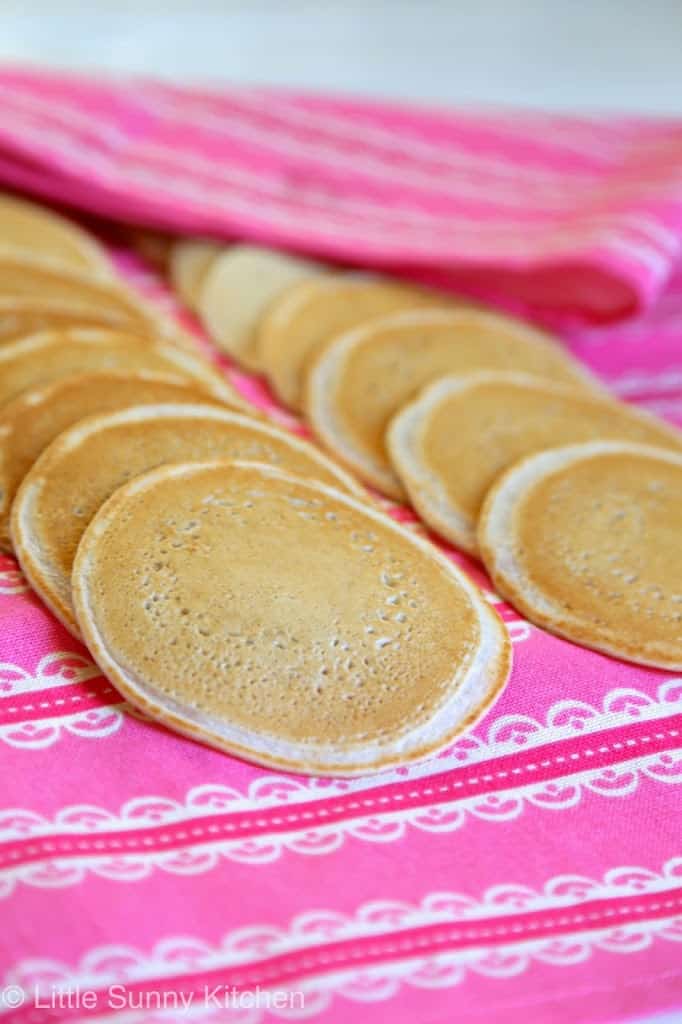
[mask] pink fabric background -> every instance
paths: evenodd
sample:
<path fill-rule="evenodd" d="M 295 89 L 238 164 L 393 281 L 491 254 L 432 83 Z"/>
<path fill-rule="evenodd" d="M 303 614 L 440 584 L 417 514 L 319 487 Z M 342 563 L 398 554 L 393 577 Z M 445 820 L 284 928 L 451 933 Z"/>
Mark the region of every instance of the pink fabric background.
<path fill-rule="evenodd" d="M 305 1019 L 333 1023 L 611 1022 L 682 1006 L 682 859 L 680 818 L 682 679 L 666 672 L 633 667 L 548 636 L 499 604 L 515 645 L 514 675 L 501 700 L 479 725 L 440 757 L 413 768 L 353 782 L 274 775 L 175 736 L 129 711 L 86 654 L 29 592 L 13 559 L 1 558 L 0 583 L 0 980 L 30 993 L 23 1006 L 11 1007 L 12 989 L 0 1021 L 30 1024 L 108 1015 L 108 985 L 127 984 L 129 1021 L 180 1020 L 137 1005 L 151 992 L 193 996 L 189 1019 L 239 1022 Z M 570 347 L 621 397 L 682 423 L 682 274 L 677 266 L 682 226 L 682 124 L 501 114 L 449 114 L 258 90 L 198 94 L 149 83 L 109 84 L 11 70 L 0 72 L 0 180 L 96 214 L 179 230 L 258 239 L 362 266 L 377 266 L 484 295 L 492 302 L 555 326 Z M 305 1008 L 217 1008 L 202 998 L 204 984 L 303 992 Z M 192 325 L 153 273 L 127 252 L 113 253 L 129 281 Z M 95 991 L 95 1007 L 35 1008 L 32 984 Z M 226 371 L 253 401 L 276 411 L 263 384 L 223 362 Z M 485 588 L 479 566 L 450 550 Z"/>

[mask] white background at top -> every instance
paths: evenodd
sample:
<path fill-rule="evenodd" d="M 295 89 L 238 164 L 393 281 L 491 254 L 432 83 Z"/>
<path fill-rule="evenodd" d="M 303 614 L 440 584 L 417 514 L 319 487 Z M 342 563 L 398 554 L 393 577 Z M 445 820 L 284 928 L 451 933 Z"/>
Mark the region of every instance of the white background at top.
<path fill-rule="evenodd" d="M 92 70 L 146 72 L 178 80 L 274 83 L 445 103 L 505 104 L 562 109 L 682 113 L 682 0 L 449 0 L 250 0 L 136 0 L 0 0 L 0 61 L 17 60 Z"/>

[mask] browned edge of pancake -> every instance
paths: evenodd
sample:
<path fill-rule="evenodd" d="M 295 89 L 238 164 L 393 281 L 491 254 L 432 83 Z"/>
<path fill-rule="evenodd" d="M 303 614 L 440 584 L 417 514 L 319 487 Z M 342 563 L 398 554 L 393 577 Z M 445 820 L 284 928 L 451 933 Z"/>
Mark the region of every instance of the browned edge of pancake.
<path fill-rule="evenodd" d="M 597 456 L 608 451 L 629 451 L 652 455 L 682 465 L 682 456 L 678 456 L 672 450 L 625 442 L 610 441 L 606 442 L 588 442 L 545 450 L 522 458 L 502 473 L 486 496 L 478 523 L 477 533 L 480 556 L 497 592 L 532 623 L 561 638 L 607 655 L 637 664 L 676 671 L 682 671 L 682 659 L 672 659 L 668 665 L 658 660 L 651 660 L 642 654 L 643 646 L 636 638 L 616 644 L 595 637 L 595 629 L 573 623 L 559 614 L 553 615 L 544 613 L 527 597 L 524 585 L 517 583 L 498 567 L 498 548 L 490 539 L 490 527 L 496 503 L 501 492 L 519 472 L 543 456 L 552 456 L 581 450 L 589 457 L 590 450 Z M 553 473 L 554 466 L 532 482 L 540 482 Z M 532 492 L 532 486 L 523 491 L 524 497 Z"/>

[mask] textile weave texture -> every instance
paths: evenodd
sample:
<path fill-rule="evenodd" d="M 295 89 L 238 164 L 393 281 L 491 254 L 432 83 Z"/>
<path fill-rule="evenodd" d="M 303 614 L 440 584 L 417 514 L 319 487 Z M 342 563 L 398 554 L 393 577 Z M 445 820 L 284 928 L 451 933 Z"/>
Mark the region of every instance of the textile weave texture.
<path fill-rule="evenodd" d="M 300 1018 L 322 1024 L 485 1024 L 614 1022 L 682 1007 L 682 678 L 587 651 L 532 627 L 493 593 L 478 564 L 435 540 L 482 585 L 502 614 L 514 643 L 515 668 L 506 693 L 475 729 L 438 757 L 414 767 L 353 781 L 273 774 L 174 735 L 130 710 L 77 643 L 32 595 L 12 558 L 0 558 L 0 985 L 10 986 L 0 1010 L 2 1024 L 38 1024 L 108 1016 L 142 1024 L 183 1019 L 248 1024 Z M 553 328 L 615 394 L 682 425 L 682 123 L 524 114 L 451 113 L 256 89 L 198 92 L 153 82 L 108 82 L 11 69 L 0 71 L 0 183 L 90 214 L 184 233 L 253 239 L 353 266 L 373 267 L 467 292 Z M 154 272 L 121 246 L 111 252 L 127 279 L 206 341 Z M 293 430 L 304 429 L 273 402 L 264 385 L 214 356 L 241 390 Z M 36 1006 L 34 986 L 96 992 L 94 1006 Z M 231 990 L 260 990 L 259 1007 L 229 996 Z M 408 509 L 394 508 L 393 515 L 421 530 Z M 125 985 L 125 1009 L 116 1002 L 115 985 Z"/>

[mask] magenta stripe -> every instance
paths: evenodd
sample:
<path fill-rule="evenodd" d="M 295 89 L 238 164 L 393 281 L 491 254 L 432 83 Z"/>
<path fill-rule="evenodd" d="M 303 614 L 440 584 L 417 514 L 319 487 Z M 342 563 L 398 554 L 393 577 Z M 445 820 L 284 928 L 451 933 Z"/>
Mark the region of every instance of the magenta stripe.
<path fill-rule="evenodd" d="M 622 157 L 624 142 L 629 142 L 636 131 L 628 124 L 628 139 L 609 139 L 610 156 L 590 157 L 579 142 L 568 146 L 557 144 L 556 133 L 548 130 L 543 137 L 534 122 L 516 128 L 500 118 L 468 117 L 463 113 L 439 115 L 424 109 L 415 114 L 404 108 L 385 105 L 378 112 L 366 100 L 353 104 L 317 97 L 307 105 L 307 111 L 319 119 L 314 127 L 291 123 L 297 108 L 305 115 L 306 106 L 278 92 L 264 97 L 262 110 L 238 91 L 212 95 L 184 90 L 156 82 L 142 82 L 138 91 L 84 80 L 80 81 L 64 76 L 16 75 L 3 69 L 0 82 L 37 101 L 60 101 L 61 105 L 128 128 L 133 114 L 137 135 L 152 131 L 156 120 L 144 111 L 145 92 L 167 100 L 187 114 L 188 124 L 210 104 L 212 115 L 227 119 L 237 114 L 276 133 L 319 146 L 319 142 L 375 153 L 389 162 L 398 155 L 401 161 L 424 167 L 424 157 L 419 153 L 412 154 L 409 142 L 413 138 L 465 162 L 480 153 L 491 160 L 499 160 L 501 169 L 513 162 L 522 169 L 548 168 L 558 177 L 570 177 L 577 171 L 592 177 Z M 599 124 L 593 124 L 585 133 L 586 141 L 605 145 L 605 135 Z M 559 128 L 565 119 L 556 118 L 551 127 Z M 387 140 L 383 144 L 375 139 L 376 130 Z M 665 134 L 665 128 L 654 135 Z"/>
<path fill-rule="evenodd" d="M 462 113 L 439 115 L 421 108 L 416 112 L 383 104 L 380 109 L 365 100 L 355 103 L 312 96 L 309 102 L 278 90 L 261 94 L 259 107 L 257 94 L 191 92 L 163 83 L 151 83 L 151 91 L 171 101 L 191 119 L 192 114 L 206 112 L 228 120 L 236 112 L 274 130 L 311 141 L 376 151 L 388 160 L 394 157 L 398 148 L 401 161 L 424 166 L 424 155 L 418 147 L 414 153 L 408 142 L 424 143 L 444 156 L 453 155 L 463 160 L 474 160 L 480 155 L 500 162 L 500 167 L 515 164 L 523 170 L 550 169 L 558 176 L 570 177 L 576 171 L 593 177 L 622 156 L 624 144 L 631 142 L 634 131 L 628 123 L 627 137 L 605 137 L 598 124 L 590 125 L 572 145 L 563 144 L 550 127 L 559 127 L 564 119 L 555 119 L 544 134 L 533 121 L 516 126 L 514 121 Z M 609 157 L 590 157 L 581 143 L 594 143 L 605 149 L 608 138 Z"/>
<path fill-rule="evenodd" d="M 615 767 L 633 759 L 679 748 L 682 734 L 682 714 L 651 722 L 639 721 L 625 726 L 559 741 L 473 765 L 456 768 L 427 778 L 403 781 L 343 795 L 289 805 L 193 817 L 181 822 L 161 824 L 132 829 L 99 830 L 88 833 L 60 831 L 47 836 L 8 841 L 0 845 L 0 869 L 8 870 L 22 864 L 46 860 L 145 854 L 269 835 L 283 834 L 330 825 L 341 821 L 380 816 L 410 809 L 451 803 L 474 796 L 513 789 L 526 785 L 562 779 L 586 770 Z"/>
<path fill-rule="evenodd" d="M 307 209 L 311 215 L 349 219 L 357 227 L 357 211 L 346 205 L 374 196 L 376 209 L 363 211 L 361 232 L 375 219 L 401 225 L 406 195 L 417 199 L 417 206 L 411 206 L 412 217 L 417 216 L 420 208 L 430 207 L 432 216 L 442 213 L 441 220 L 421 225 L 408 220 L 401 228 L 431 233 L 446 231 L 460 223 L 505 217 L 508 200 L 496 196 L 494 184 L 484 200 L 459 197 L 438 192 L 437 186 L 411 185 L 401 178 L 393 187 L 384 174 L 360 165 L 347 167 L 340 173 L 323 153 L 303 158 L 289 154 L 279 155 L 267 145 L 232 136 L 221 143 L 217 133 L 194 123 L 193 128 L 207 157 L 215 149 L 216 171 L 199 171 L 177 156 L 177 126 L 157 119 L 146 137 L 157 139 L 152 145 L 136 146 L 136 132 L 111 141 L 87 113 L 77 109 L 78 121 L 65 123 L 65 114 L 42 102 L 39 110 L 24 114 L 34 122 L 55 123 L 63 133 L 100 152 L 108 151 L 112 163 L 110 173 L 116 173 L 124 155 L 127 169 L 134 167 L 166 173 L 171 169 L 175 176 L 189 180 L 204 180 L 211 188 L 254 197 L 263 189 L 265 198 L 285 210 Z M 518 231 L 525 225 L 548 231 L 553 227 L 566 232 L 566 211 L 557 199 L 557 206 L 548 210 L 526 206 L 521 214 L 517 209 L 506 221 L 508 228 Z M 606 199 L 601 205 L 602 231 L 609 220 L 624 235 L 639 232 L 620 223 L 622 202 L 619 198 L 614 209 Z M 246 180 L 232 183 L 223 177 L 218 164 L 224 157 L 243 175 L 250 170 L 255 176 L 252 184 Z M 577 225 L 589 235 L 593 211 L 590 207 L 573 212 L 571 231 Z M 648 183 L 638 172 L 634 185 L 633 197 L 658 182 L 658 174 Z M 667 248 L 647 236 L 647 243 L 664 254 Z M 258 177 L 264 169 L 269 172 L 258 187 Z M 266 179 L 270 181 L 275 194 L 269 195 Z M 513 184 L 519 196 L 520 180 Z M 349 184 L 353 178 L 356 182 L 352 191 Z M 4 99 L 6 108 L 11 98 Z"/>
<path fill-rule="evenodd" d="M 268 141 L 268 134 L 278 137 L 273 123 L 260 141 L 245 138 L 229 120 L 208 127 L 195 120 L 191 125 L 204 155 L 216 157 L 215 184 L 221 179 L 220 161 L 229 157 L 229 165 L 256 174 L 253 184 L 243 182 L 230 187 L 245 195 L 256 189 L 257 177 L 267 170 L 272 183 L 284 189 L 276 202 L 297 208 L 306 203 L 306 186 L 313 184 L 313 194 L 327 206 L 338 208 L 353 195 L 348 186 L 354 177 L 356 199 L 374 195 L 385 216 L 399 221 L 406 196 L 413 195 L 418 207 L 430 206 L 434 214 L 449 209 L 452 220 L 503 216 L 509 200 L 495 193 L 504 187 L 516 194 L 515 215 L 518 221 L 536 222 L 547 227 L 559 218 L 562 224 L 570 211 L 575 222 L 575 204 L 564 197 L 557 183 L 554 187 L 557 195 L 548 209 L 532 205 L 523 187 L 524 179 L 533 182 L 536 171 L 522 164 L 515 168 L 513 177 L 498 181 L 494 169 L 472 169 L 470 154 L 459 154 L 463 169 L 457 173 L 416 161 L 413 172 L 405 161 L 405 152 L 389 152 L 373 159 L 388 161 L 386 166 L 368 167 L 364 156 L 372 147 L 364 147 L 359 155 L 355 144 L 347 152 L 354 162 L 339 171 L 328 143 L 321 146 L 310 140 L 310 152 L 283 152 Z M 137 139 L 152 140 L 152 146 L 165 150 L 157 166 L 162 168 L 164 159 L 176 171 L 195 179 L 200 175 L 195 168 L 190 169 L 184 156 L 179 156 L 177 146 L 179 123 L 155 112 L 147 113 L 145 97 L 130 103 L 129 118 L 143 121 L 145 132 L 120 130 L 120 138 L 110 139 L 102 128 L 101 119 L 77 104 L 55 109 L 54 98 L 38 94 L 31 97 L 40 107 L 25 116 L 55 124 L 80 142 L 96 146 L 99 152 L 107 152 L 116 163 L 125 159 L 128 168 L 137 156 L 138 166 L 154 166 L 147 141 L 140 149 Z M 618 176 L 619 190 L 628 183 L 633 198 L 646 192 L 648 199 L 659 183 L 661 174 L 658 162 L 652 168 L 638 167 L 630 174 L 622 169 Z M 457 174 L 475 174 L 476 182 L 489 181 L 486 199 L 458 195 Z M 386 168 L 404 165 L 407 172 L 427 175 L 421 184 L 409 183 L 403 176 L 394 183 L 385 177 Z M 612 200 L 605 196 L 600 205 L 601 214 L 609 215 Z M 320 180 L 326 177 L 332 203 L 326 202 L 326 188 L 320 189 Z M 617 218 L 620 213 L 621 196 L 611 214 Z M 430 180 L 427 174 L 440 171 L 442 178 Z M 250 114 L 254 127 L 258 128 L 258 115 Z M 591 214 L 592 206 L 584 208 L 584 217 Z M 5 108 L 13 97 L 4 97 Z M 242 117 L 248 122 L 248 107 Z M 78 120 L 68 120 L 71 112 Z"/>
<path fill-rule="evenodd" d="M 429 275 L 408 274 L 428 283 L 467 291 L 467 272 L 485 285 L 500 260 L 499 252 L 493 259 L 487 245 L 479 252 L 468 249 L 465 261 L 455 241 L 429 233 L 428 245 L 423 249 L 402 230 L 388 234 L 358 227 L 357 217 L 343 221 L 348 231 L 337 235 L 332 226 L 307 214 L 304 234 L 300 218 L 274 220 L 258 214 L 255 208 L 244 211 L 216 201 L 212 187 L 207 184 L 201 198 L 178 195 L 129 177 L 125 162 L 117 162 L 102 180 L 80 160 L 74 161 L 47 144 L 31 143 L 6 128 L 8 149 L 16 159 L 23 152 L 36 171 L 6 163 L 0 170 L 5 180 L 54 198 L 65 200 L 99 213 L 114 215 L 125 209 L 126 218 L 171 229 L 238 234 L 264 244 L 284 245 L 305 252 L 349 260 L 382 269 L 403 260 L 413 268 L 432 265 L 438 257 L 452 266 L 448 279 L 430 280 Z M 614 229 L 600 248 L 597 235 L 590 229 L 568 237 L 563 230 L 546 239 L 548 248 L 529 257 L 508 253 L 504 261 L 526 272 L 553 257 L 552 274 L 572 260 L 595 271 L 602 266 L 623 277 L 623 289 L 630 289 L 628 300 L 598 315 L 612 316 L 637 302 L 646 303 L 658 286 L 659 276 L 647 265 L 640 265 L 640 253 L 626 249 L 629 230 L 614 224 Z M 116 96 L 104 89 L 103 102 L 112 121 L 137 135 L 128 117 L 133 117 L 125 90 Z M 554 294 L 550 300 L 593 315 L 590 295 L 569 296 L 565 276 L 559 297 Z M 85 194 L 79 183 L 87 170 L 91 184 Z M 520 289 L 523 280 L 514 275 L 511 286 Z M 484 269 L 471 269 L 479 263 Z M 461 270 L 464 261 L 469 270 Z"/>
<path fill-rule="evenodd" d="M 0 726 L 28 721 L 42 720 L 101 707 L 123 703 L 123 698 L 104 677 L 96 677 L 86 683 L 75 683 L 0 697 Z"/>
<path fill-rule="evenodd" d="M 150 140 L 139 146 L 132 137 L 121 146 L 103 136 L 100 126 L 68 122 L 62 111 L 51 105 L 40 110 L 26 111 L 19 104 L 18 115 L 36 125 L 51 125 L 66 136 L 109 160 L 109 174 L 120 173 L 120 162 L 125 159 L 126 175 L 133 171 L 152 171 L 163 176 L 171 173 L 178 181 L 203 182 L 215 192 L 272 203 L 284 211 L 294 212 L 303 208 L 312 215 L 349 221 L 360 235 L 366 232 L 368 222 L 387 223 L 417 232 L 446 234 L 462 222 L 498 220 L 499 230 L 549 230 L 561 228 L 568 212 L 559 199 L 547 209 L 523 206 L 496 195 L 493 183 L 485 199 L 458 198 L 456 185 L 443 180 L 442 188 L 397 181 L 393 186 L 376 167 L 373 171 L 361 165 L 337 169 L 323 153 L 302 158 L 273 151 L 266 145 L 230 135 L 227 141 L 195 124 L 199 152 L 209 158 L 212 150 L 216 166 L 200 169 L 176 149 L 178 125 L 158 123 Z M 244 178 L 235 182 L 221 168 L 221 161 Z M 362 223 L 358 223 L 358 211 L 352 203 L 363 203 Z M 573 223 L 580 223 L 581 218 L 573 209 Z M 2 99 L 7 113 L 12 98 Z M 603 218 L 608 219 L 609 211 L 604 207 Z M 423 217 L 428 211 L 432 215 L 428 221 Z M 589 210 L 584 213 L 588 220 L 592 215 Z M 5 126 L 9 139 L 12 132 Z"/>
<path fill-rule="evenodd" d="M 222 235 L 229 231 L 262 243 L 288 246 L 301 251 L 359 262 L 358 246 L 362 247 L 362 261 L 366 266 L 389 267 L 400 261 L 409 262 L 411 267 L 430 266 L 437 255 L 451 265 L 452 281 L 440 280 L 440 286 L 456 288 L 464 283 L 456 266 L 460 261 L 455 250 L 458 236 L 455 224 L 450 235 L 438 236 L 432 231 L 419 231 L 407 237 L 407 229 L 392 231 L 368 219 L 363 228 L 356 217 L 336 208 L 319 218 L 309 215 L 302 222 L 295 209 L 289 211 L 281 204 L 271 203 L 269 214 L 265 200 L 252 204 L 246 212 L 215 202 L 209 187 L 198 197 L 178 196 L 172 190 L 172 180 L 157 172 L 152 183 L 144 183 L 134 178 L 127 186 L 136 189 L 137 199 L 125 198 L 131 219 L 137 208 L 142 211 L 139 221 L 176 229 L 215 232 L 216 218 L 220 218 Z M 17 152 L 24 152 L 29 159 L 44 159 L 46 165 L 59 164 L 58 178 L 53 168 L 54 197 L 64 199 L 73 195 L 73 203 L 95 211 L 118 210 L 123 200 L 120 190 L 127 180 L 117 168 L 110 168 L 101 176 L 91 168 L 92 183 L 86 196 L 78 184 L 87 162 L 82 154 L 78 160 L 34 140 L 30 142 L 5 127 L 0 134 L 6 135 Z M 548 251 L 561 255 L 562 265 L 574 258 L 588 265 L 604 263 L 612 269 L 615 265 L 631 278 L 636 274 L 638 265 L 632 252 L 624 259 L 622 250 L 627 241 L 625 232 L 586 231 L 580 228 L 570 238 L 558 233 Z M 506 263 L 527 270 L 547 260 L 544 244 L 533 254 L 507 253 Z M 488 250 L 484 248 L 480 252 L 469 251 L 466 265 L 482 264 L 484 274 L 491 270 Z M 2 175 L 9 181 L 21 185 L 22 177 L 11 168 Z M 48 196 L 50 187 L 41 185 L 38 191 Z M 345 226 L 345 233 L 335 235 L 335 226 Z M 168 205 L 171 200 L 185 204 L 176 209 Z M 301 234 L 303 224 L 308 234 Z"/>
<path fill-rule="evenodd" d="M 613 928 L 638 922 L 673 919 L 682 912 L 682 891 L 676 888 L 662 892 L 589 900 L 570 907 L 536 910 L 472 920 L 430 924 L 393 932 L 322 943 L 310 949 L 288 952 L 244 965 L 219 967 L 210 970 L 131 982 L 125 986 L 128 993 L 169 992 L 202 994 L 217 986 L 244 991 L 260 988 L 283 987 L 306 978 L 335 971 L 369 967 L 409 959 L 430 957 L 445 952 L 510 945 L 517 943 Z M 97 1015 L 107 1009 L 107 991 L 100 990 L 96 1006 L 37 1010 L 29 1005 L 3 1016 L 5 1024 L 36 1024 L 72 1018 L 77 1014 L 84 1017 Z"/>

